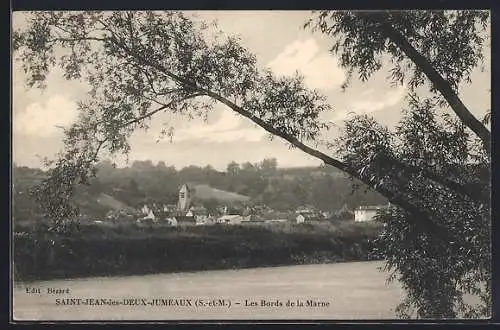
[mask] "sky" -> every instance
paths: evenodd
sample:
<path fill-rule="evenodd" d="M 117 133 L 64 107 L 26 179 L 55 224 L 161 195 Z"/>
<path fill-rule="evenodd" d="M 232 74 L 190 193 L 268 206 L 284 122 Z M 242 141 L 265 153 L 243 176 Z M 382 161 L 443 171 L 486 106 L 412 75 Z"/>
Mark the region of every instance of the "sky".
<path fill-rule="evenodd" d="M 339 67 L 337 59 L 329 51 L 330 42 L 323 35 L 302 29 L 303 24 L 311 15 L 309 11 L 206 11 L 194 13 L 200 18 L 208 21 L 217 20 L 219 28 L 227 34 L 240 36 L 242 44 L 255 54 L 260 68 L 269 68 L 275 73 L 281 75 L 292 75 L 297 70 L 303 75 L 307 86 L 318 90 L 326 96 L 334 109 L 322 119 L 333 123 L 340 129 L 344 120 L 353 114 L 370 114 L 381 123 L 390 126 L 395 124 L 401 117 L 401 110 L 404 106 L 405 87 L 392 87 L 387 78 L 387 69 L 383 69 L 366 82 L 354 79 L 350 87 L 343 92 L 340 88 L 345 79 L 345 72 Z M 265 131 L 239 116 L 223 105 L 218 105 L 208 118 L 207 122 L 176 117 L 167 114 L 158 116 L 147 131 L 136 131 L 130 139 L 132 149 L 128 158 L 129 163 L 138 160 L 163 161 L 178 168 L 191 165 L 205 166 L 210 165 L 223 171 L 231 161 L 242 162 L 257 162 L 270 157 L 277 158 L 279 167 L 318 166 L 322 162 L 298 150 L 292 150 L 280 139 L 269 140 Z M 82 83 L 75 81 L 66 81 L 59 70 L 52 71 L 48 77 L 46 90 L 27 89 L 24 83 L 25 76 L 18 64 L 13 64 L 13 112 L 12 125 L 13 161 L 18 165 L 40 167 L 42 157 L 53 158 L 62 147 L 62 126 L 69 126 L 76 118 L 76 103 L 86 97 L 86 88 Z M 460 94 L 462 100 L 479 119 L 490 109 L 490 47 L 485 50 L 486 60 L 486 71 L 475 70 L 472 74 L 472 84 L 462 87 Z M 174 139 L 158 139 L 164 122 L 174 126 Z M 12 27 L 23 26 L 23 13 L 14 13 Z M 113 160 L 120 166 L 127 166 L 125 157 L 118 157 Z M 334 138 L 336 133 L 335 129 L 330 136 L 324 138 Z"/>

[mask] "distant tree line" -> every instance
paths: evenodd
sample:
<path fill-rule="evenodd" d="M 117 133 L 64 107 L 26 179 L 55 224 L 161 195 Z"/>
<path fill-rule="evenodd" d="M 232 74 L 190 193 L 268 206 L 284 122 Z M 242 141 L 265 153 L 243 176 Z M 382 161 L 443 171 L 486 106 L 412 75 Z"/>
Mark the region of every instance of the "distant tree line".
<path fill-rule="evenodd" d="M 209 165 L 204 167 L 191 165 L 178 170 L 162 161 L 155 164 L 150 160 L 133 162 L 130 166 L 118 168 L 109 159 L 99 163 L 96 177 L 86 186 L 78 187 L 80 197 L 85 194 L 96 195 L 103 193 L 110 195 L 130 206 L 138 208 L 145 203 L 155 203 L 176 204 L 178 197 L 178 189 L 184 183 L 188 182 L 208 184 L 212 187 L 249 196 L 253 203 L 266 205 L 271 208 L 280 211 L 293 210 L 300 206 L 309 205 L 324 211 L 337 211 L 346 207 L 351 209 L 364 204 L 377 204 L 386 203 L 385 199 L 376 192 L 368 191 L 361 185 L 353 191 L 351 179 L 332 167 L 278 168 L 278 161 L 273 158 L 256 163 L 247 162 L 240 164 L 233 161 L 227 165 L 226 171 L 218 171 Z M 16 166 L 13 171 L 14 193 L 18 214 L 27 216 L 36 211 L 37 207 L 29 195 L 29 188 L 43 179 L 45 174 L 42 170 Z M 216 202 L 208 200 L 204 206 L 210 208 L 216 208 Z"/>

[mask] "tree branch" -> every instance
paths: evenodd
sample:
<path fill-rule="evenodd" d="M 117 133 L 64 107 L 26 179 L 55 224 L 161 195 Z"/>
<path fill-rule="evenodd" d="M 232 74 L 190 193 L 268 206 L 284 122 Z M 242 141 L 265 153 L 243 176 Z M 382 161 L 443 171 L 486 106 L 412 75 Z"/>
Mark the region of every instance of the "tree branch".
<path fill-rule="evenodd" d="M 444 176 L 435 173 L 427 169 L 410 165 L 403 162 L 392 157 L 385 156 L 386 159 L 392 162 L 403 170 L 409 173 L 413 174 L 417 174 L 421 173 L 427 178 L 453 191 L 469 198 L 475 201 L 484 202 L 485 196 L 478 196 L 476 192 L 471 191 L 465 186 Z"/>
<path fill-rule="evenodd" d="M 141 121 L 167 108 L 172 106 L 175 102 L 181 102 L 188 99 L 205 95 L 200 93 L 192 94 L 188 96 L 184 97 L 179 100 L 174 100 L 164 105 L 144 114 L 144 115 L 135 118 L 118 126 L 118 129 L 120 129 Z M 91 158 L 88 162 L 89 164 L 97 159 L 98 154 L 106 141 L 109 139 L 106 136 L 103 140 L 97 141 L 99 142 L 96 149 L 93 154 Z M 96 125 L 97 126 L 104 121 L 99 121 Z"/>
<path fill-rule="evenodd" d="M 191 98 L 195 98 L 196 97 L 206 95 L 203 93 L 195 93 L 182 98 L 179 100 L 174 100 L 166 104 L 147 113 L 141 116 L 135 118 L 119 126 L 119 128 L 122 128 L 141 121 L 149 117 L 150 117 L 158 112 L 170 107 L 175 103 L 184 101 Z"/>
<path fill-rule="evenodd" d="M 175 81 L 184 86 L 197 91 L 218 101 L 243 116 L 249 119 L 270 133 L 282 138 L 306 153 L 324 161 L 324 162 L 341 170 L 371 187 L 388 199 L 393 204 L 401 207 L 408 212 L 412 213 L 414 216 L 419 217 L 422 225 L 429 231 L 437 234 L 444 238 L 449 237 L 449 233 L 447 229 L 433 221 L 431 216 L 426 212 L 413 205 L 402 196 L 387 189 L 380 186 L 374 186 L 368 178 L 360 176 L 357 172 L 344 163 L 306 145 L 293 136 L 279 130 L 227 99 L 218 94 L 198 86 L 195 83 L 185 79 L 169 71 L 160 64 L 143 57 L 129 49 L 126 45 L 113 37 L 113 41 L 128 54 L 138 60 L 142 63 L 156 69 Z"/>
<path fill-rule="evenodd" d="M 388 22 L 388 16 L 384 14 L 371 14 L 368 19 L 373 19 L 386 36 L 400 48 L 417 67 L 421 69 L 434 86 L 444 97 L 452 109 L 465 125 L 471 129 L 482 141 L 485 149 L 489 152 L 491 151 L 491 133 L 469 110 L 454 91 L 451 86 L 436 70 L 429 61 L 414 48 L 409 41 Z"/>
<path fill-rule="evenodd" d="M 324 161 L 324 162 L 341 170 L 371 187 L 385 197 L 393 204 L 401 207 L 415 216 L 420 218 L 420 225 L 423 225 L 427 230 L 442 236 L 444 238 L 449 236 L 449 232 L 442 226 L 433 221 L 431 216 L 425 211 L 420 209 L 411 203 L 402 195 L 391 191 L 379 185 L 375 185 L 367 178 L 362 176 L 346 164 L 304 144 L 295 137 L 279 130 L 227 99 L 211 91 L 198 86 L 193 82 L 183 78 L 169 71 L 160 64 L 150 60 L 132 51 L 125 43 L 118 39 L 116 35 L 113 34 L 108 40 L 114 43 L 127 54 L 144 64 L 156 69 L 182 86 L 197 92 L 182 99 L 187 99 L 192 97 L 206 95 L 224 104 L 234 111 L 249 119 L 270 133 L 282 138 L 306 153 Z M 120 128 L 127 126 L 140 121 L 166 108 L 174 102 L 173 101 L 167 105 L 161 107 L 123 124 Z"/>

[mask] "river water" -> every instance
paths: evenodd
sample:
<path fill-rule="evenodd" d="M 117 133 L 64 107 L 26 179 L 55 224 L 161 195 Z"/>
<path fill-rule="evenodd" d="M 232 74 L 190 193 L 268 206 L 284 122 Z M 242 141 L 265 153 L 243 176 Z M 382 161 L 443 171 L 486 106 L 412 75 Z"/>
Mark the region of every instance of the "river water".
<path fill-rule="evenodd" d="M 386 284 L 387 273 L 378 270 L 382 262 L 350 262 L 345 263 L 261 268 L 118 277 L 99 277 L 80 279 L 46 281 L 27 284 L 15 284 L 13 292 L 13 312 L 15 320 L 269 320 L 395 319 L 394 308 L 402 298 L 403 293 L 398 283 Z"/>

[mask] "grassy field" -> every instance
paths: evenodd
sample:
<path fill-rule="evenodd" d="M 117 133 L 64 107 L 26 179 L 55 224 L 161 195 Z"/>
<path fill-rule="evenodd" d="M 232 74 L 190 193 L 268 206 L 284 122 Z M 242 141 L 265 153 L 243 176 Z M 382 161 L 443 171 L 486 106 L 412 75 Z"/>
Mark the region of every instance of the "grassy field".
<path fill-rule="evenodd" d="M 140 225 L 134 224 L 109 226 L 97 225 L 82 226 L 79 231 L 65 236 L 50 234 L 45 231 L 31 232 L 25 231 L 23 235 L 19 234 L 14 237 L 14 252 L 15 278 L 19 281 L 75 277 L 108 276 L 217 269 L 232 269 L 253 267 L 287 265 L 326 263 L 345 261 L 363 261 L 377 259 L 371 253 L 373 240 L 377 237 L 382 227 L 378 223 L 335 223 L 296 224 L 288 223 L 249 225 L 225 225 L 182 227 L 175 228 L 159 225 Z"/>

